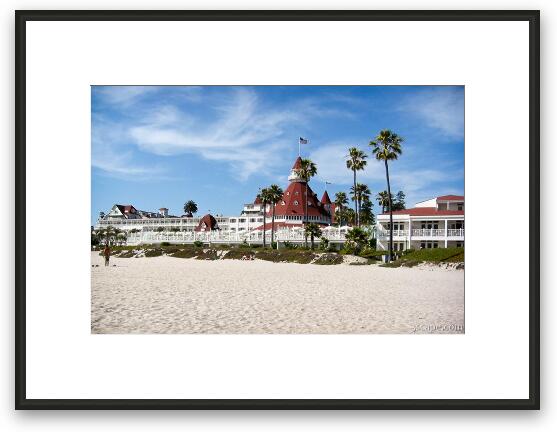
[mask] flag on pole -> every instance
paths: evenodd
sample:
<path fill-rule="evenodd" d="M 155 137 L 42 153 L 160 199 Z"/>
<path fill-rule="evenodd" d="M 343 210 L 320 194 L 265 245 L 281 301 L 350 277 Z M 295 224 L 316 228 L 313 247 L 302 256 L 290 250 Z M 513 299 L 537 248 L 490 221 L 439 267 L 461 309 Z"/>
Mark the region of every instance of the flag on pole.
<path fill-rule="evenodd" d="M 308 144 L 309 142 L 310 141 L 302 137 L 299 137 L 299 144 Z"/>

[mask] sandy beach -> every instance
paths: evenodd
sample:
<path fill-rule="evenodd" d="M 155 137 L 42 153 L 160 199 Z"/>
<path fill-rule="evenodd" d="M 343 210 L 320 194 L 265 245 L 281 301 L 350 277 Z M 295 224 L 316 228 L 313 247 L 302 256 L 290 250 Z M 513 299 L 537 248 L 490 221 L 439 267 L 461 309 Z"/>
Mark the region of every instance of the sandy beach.
<path fill-rule="evenodd" d="M 324 265 L 228 260 L 209 261 L 175 258 L 167 256 L 148 258 L 111 258 L 110 267 L 104 267 L 103 260 L 96 252 L 92 252 L 91 332 L 95 334 L 151 333 L 294 334 L 387 333 L 464 333 L 464 271 L 429 267 L 399 268 L 383 268 L 377 265 L 351 266 L 346 264 Z"/>

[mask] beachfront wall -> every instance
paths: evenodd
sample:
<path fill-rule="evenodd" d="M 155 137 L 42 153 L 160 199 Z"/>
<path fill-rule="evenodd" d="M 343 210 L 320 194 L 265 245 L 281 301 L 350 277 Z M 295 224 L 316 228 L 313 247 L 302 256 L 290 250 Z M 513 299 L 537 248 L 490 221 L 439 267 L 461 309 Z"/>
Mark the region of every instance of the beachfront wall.
<path fill-rule="evenodd" d="M 166 242 L 173 244 L 192 244 L 197 241 L 210 244 L 240 244 L 244 243 L 253 244 L 263 244 L 263 230 L 255 230 L 240 233 L 238 232 L 217 230 L 217 231 L 198 232 L 192 231 L 170 232 L 165 232 L 143 231 L 135 233 L 130 233 L 127 238 L 126 244 L 130 245 L 151 244 Z M 274 240 L 277 244 L 277 247 L 283 247 L 286 243 L 299 244 L 306 242 L 303 229 L 293 228 L 295 229 L 281 229 L 274 232 Z M 322 230 L 322 237 L 327 239 L 329 243 L 339 248 L 344 244 L 347 227 L 337 228 L 333 227 L 329 227 Z M 266 242 L 270 245 L 271 237 L 271 231 L 266 231 L 265 236 Z M 320 239 L 316 237 L 315 241 L 318 245 Z"/>
<path fill-rule="evenodd" d="M 406 215 L 393 215 L 393 250 L 398 250 L 432 248 L 464 247 L 464 217 L 461 215 L 449 216 L 418 217 Z M 377 250 L 388 250 L 389 246 L 389 227 L 390 225 L 388 215 L 382 215 L 378 219 L 377 232 Z"/>

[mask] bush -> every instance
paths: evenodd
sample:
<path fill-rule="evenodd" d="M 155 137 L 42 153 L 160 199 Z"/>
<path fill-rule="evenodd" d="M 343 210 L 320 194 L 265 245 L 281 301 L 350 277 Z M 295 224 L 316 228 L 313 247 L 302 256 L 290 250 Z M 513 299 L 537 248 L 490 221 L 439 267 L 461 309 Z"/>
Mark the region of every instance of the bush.
<path fill-rule="evenodd" d="M 188 249 L 179 250 L 171 255 L 172 257 L 181 258 L 193 258 L 197 256 L 202 252 L 198 250 L 196 250 L 192 248 L 188 248 Z"/>
<path fill-rule="evenodd" d="M 157 257 L 162 256 L 163 252 L 162 249 L 151 249 L 146 251 L 145 252 L 145 257 Z"/>
<path fill-rule="evenodd" d="M 162 241 L 161 246 L 164 247 L 170 246 L 170 243 L 168 242 L 163 242 Z"/>
<path fill-rule="evenodd" d="M 323 237 L 322 237 L 320 241 L 319 248 L 320 250 L 327 251 L 329 248 L 329 241 L 327 238 Z"/>
<path fill-rule="evenodd" d="M 236 259 L 241 260 L 243 256 L 250 257 L 255 255 L 255 251 L 246 251 L 240 248 L 236 249 L 233 249 L 229 251 L 224 255 L 223 259 Z"/>
<path fill-rule="evenodd" d="M 460 259 L 464 260 L 464 248 L 433 248 L 427 249 L 414 250 L 403 255 L 405 260 L 412 260 L 432 262 L 443 262 L 448 261 L 454 259 Z"/>
<path fill-rule="evenodd" d="M 209 249 L 207 250 L 199 253 L 196 257 L 196 259 L 201 260 L 214 260 L 218 259 L 217 251 L 213 249 Z"/>
<path fill-rule="evenodd" d="M 359 256 L 366 258 L 372 258 L 377 259 L 384 255 L 388 255 L 388 251 L 379 250 L 371 249 L 365 249 L 359 253 Z"/>
<path fill-rule="evenodd" d="M 287 262 L 303 264 L 307 264 L 313 261 L 317 256 L 310 251 L 302 250 L 291 250 L 284 249 L 280 250 L 262 250 L 256 252 L 256 258 L 268 261 L 277 262 Z"/>
<path fill-rule="evenodd" d="M 313 263 L 315 264 L 322 265 L 334 265 L 341 264 L 343 261 L 343 257 L 340 255 L 332 253 L 326 253 L 317 258 Z"/>
<path fill-rule="evenodd" d="M 197 240 L 195 241 L 194 241 L 193 245 L 196 247 L 203 247 L 203 242 L 198 240 Z"/>

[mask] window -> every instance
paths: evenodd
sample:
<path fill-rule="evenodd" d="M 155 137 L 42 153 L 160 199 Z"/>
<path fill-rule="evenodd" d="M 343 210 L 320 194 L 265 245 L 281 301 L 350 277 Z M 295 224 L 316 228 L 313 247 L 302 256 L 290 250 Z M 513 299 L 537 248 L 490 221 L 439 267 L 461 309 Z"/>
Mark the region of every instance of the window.
<path fill-rule="evenodd" d="M 236 221 L 236 219 L 231 218 L 230 221 L 230 223 L 235 223 Z"/>
<path fill-rule="evenodd" d="M 287 190 L 286 195 L 289 196 L 290 194 L 289 190 L 288 192 Z"/>
<path fill-rule="evenodd" d="M 243 223 L 247 220 L 245 218 L 241 218 L 240 220 L 239 218 L 239 222 Z"/>
<path fill-rule="evenodd" d="M 298 205 L 299 203 L 296 199 L 294 202 L 294 205 Z"/>
<path fill-rule="evenodd" d="M 285 205 L 285 201 L 281 201 L 281 205 L 285 206 L 283 205 Z"/>
<path fill-rule="evenodd" d="M 463 209 L 463 204 L 458 204 L 457 208 L 458 208 L 459 211 L 462 211 Z"/>
<path fill-rule="evenodd" d="M 299 192 L 297 191 L 296 190 L 295 195 L 299 195 Z"/>

